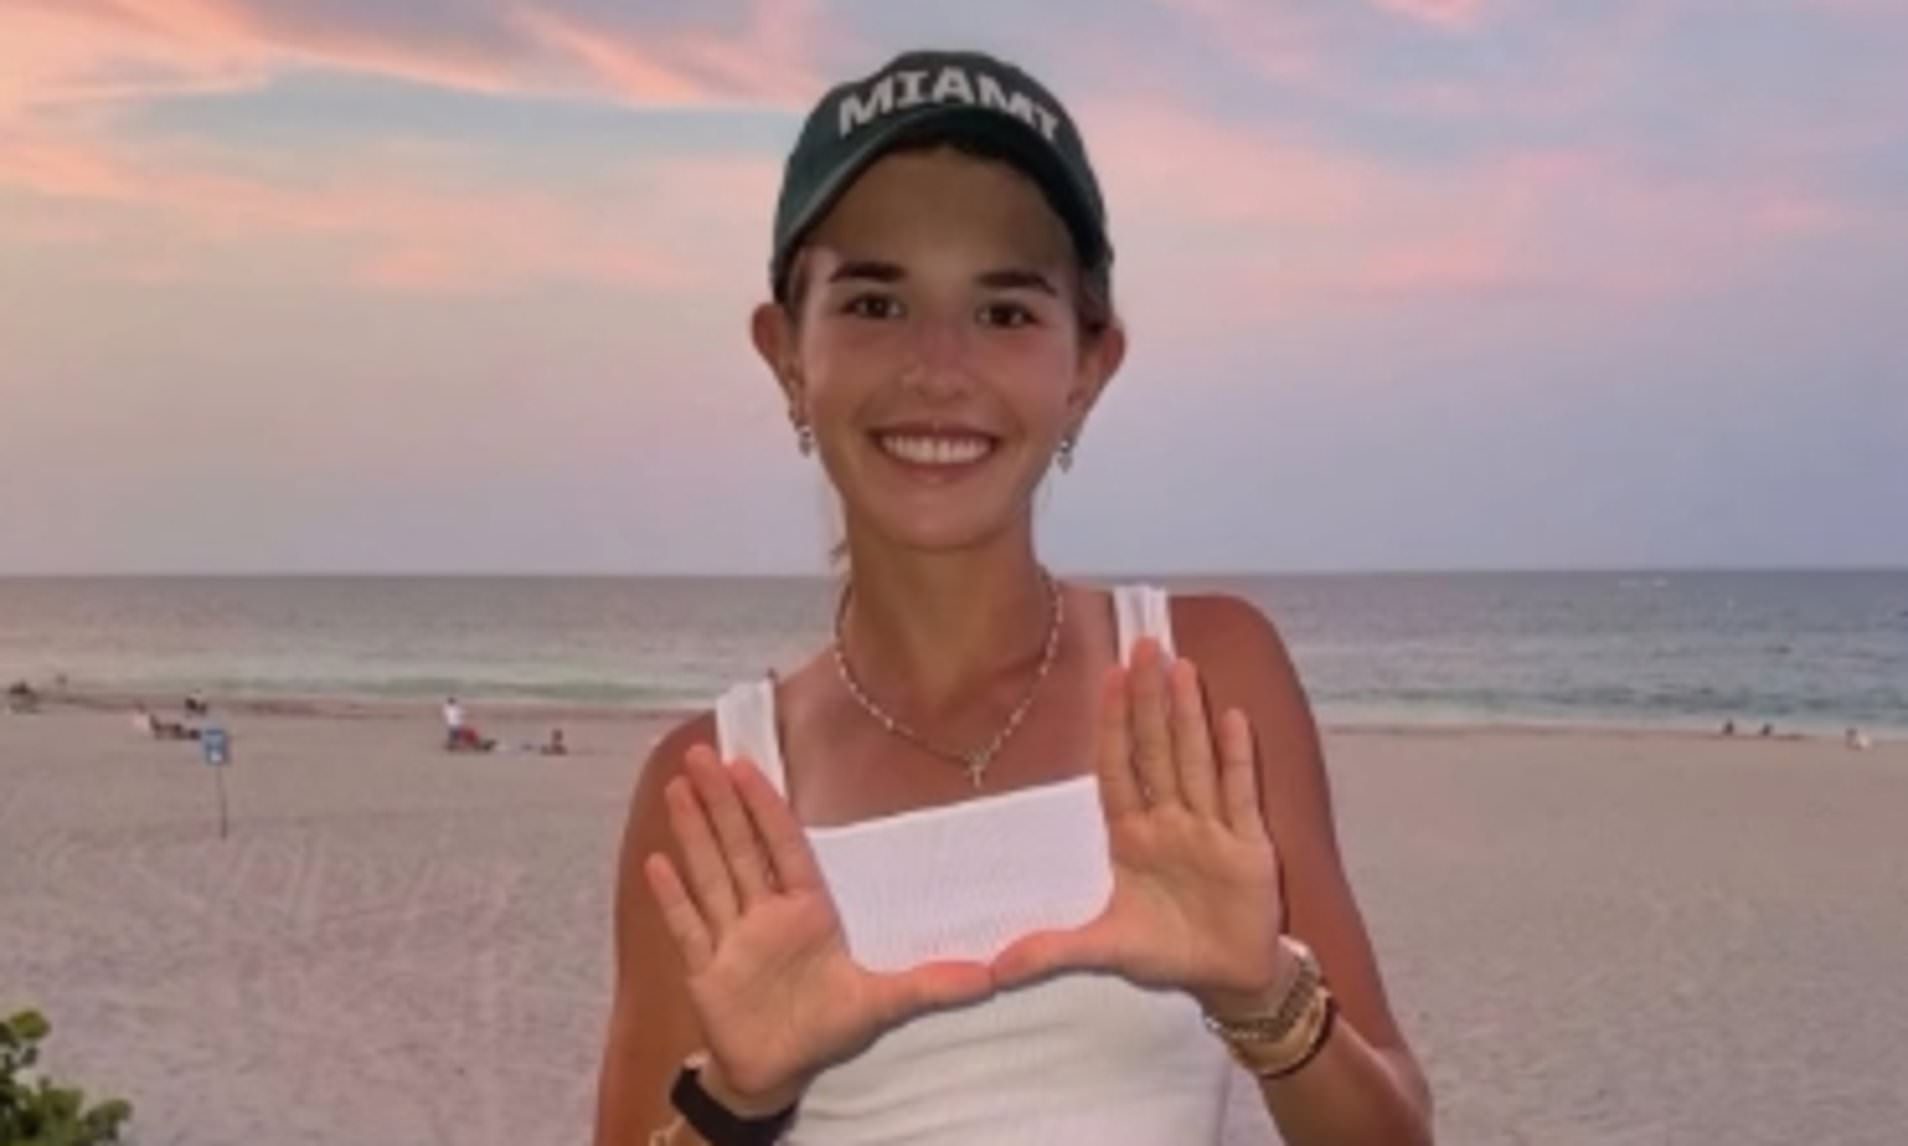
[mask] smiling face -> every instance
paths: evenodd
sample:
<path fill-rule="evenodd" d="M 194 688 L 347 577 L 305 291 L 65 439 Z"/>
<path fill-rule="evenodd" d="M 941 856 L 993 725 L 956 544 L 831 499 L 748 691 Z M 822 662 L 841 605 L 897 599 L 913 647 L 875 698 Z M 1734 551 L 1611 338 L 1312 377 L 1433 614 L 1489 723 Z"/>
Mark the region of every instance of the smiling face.
<path fill-rule="evenodd" d="M 1089 333 L 1080 321 L 1079 271 L 1066 228 L 1032 180 L 1006 164 L 944 148 L 891 154 L 867 169 L 819 224 L 794 266 L 790 310 L 767 303 L 756 315 L 756 343 L 781 380 L 795 417 L 812 425 L 823 464 L 841 495 L 851 531 L 867 530 L 905 548 L 943 550 L 976 547 L 1029 520 L 1032 495 L 1064 435 L 1077 431 L 1098 392 L 1119 363 L 1124 341 L 1117 326 Z"/>

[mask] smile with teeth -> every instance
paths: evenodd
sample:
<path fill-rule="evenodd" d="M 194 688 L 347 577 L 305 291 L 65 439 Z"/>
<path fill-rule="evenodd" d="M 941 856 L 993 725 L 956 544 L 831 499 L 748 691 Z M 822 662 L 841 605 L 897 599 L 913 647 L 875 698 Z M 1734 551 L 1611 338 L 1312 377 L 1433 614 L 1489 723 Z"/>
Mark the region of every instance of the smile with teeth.
<path fill-rule="evenodd" d="M 991 454 L 996 447 L 995 439 L 968 434 L 951 435 L 908 433 L 877 433 L 874 439 L 881 450 L 892 457 L 914 465 L 955 466 L 972 464 Z"/>

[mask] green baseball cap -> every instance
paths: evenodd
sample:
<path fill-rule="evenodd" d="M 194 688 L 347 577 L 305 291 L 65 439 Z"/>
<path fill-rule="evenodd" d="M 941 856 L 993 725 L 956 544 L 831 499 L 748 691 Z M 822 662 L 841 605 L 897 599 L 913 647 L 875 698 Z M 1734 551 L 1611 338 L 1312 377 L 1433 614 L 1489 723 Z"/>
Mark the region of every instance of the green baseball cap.
<path fill-rule="evenodd" d="M 1015 165 L 1035 180 L 1068 228 L 1083 266 L 1096 269 L 1112 262 L 1103 200 L 1079 131 L 1062 105 L 1043 84 L 1011 64 L 974 52 L 918 51 L 902 54 L 872 74 L 832 87 L 809 115 L 786 164 L 775 216 L 769 279 L 776 299 L 784 299 L 788 267 L 803 238 L 837 201 L 858 176 L 882 156 L 898 147 L 947 142 L 966 145 Z"/>

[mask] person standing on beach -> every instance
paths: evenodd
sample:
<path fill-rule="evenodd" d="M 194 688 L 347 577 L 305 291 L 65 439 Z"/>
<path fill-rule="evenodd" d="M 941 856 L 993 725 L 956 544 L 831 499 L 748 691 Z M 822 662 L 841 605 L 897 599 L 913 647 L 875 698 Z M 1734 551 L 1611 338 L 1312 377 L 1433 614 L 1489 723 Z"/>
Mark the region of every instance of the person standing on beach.
<path fill-rule="evenodd" d="M 446 745 L 452 747 L 457 747 L 465 736 L 465 715 L 462 705 L 455 696 L 448 696 L 442 707 L 442 715 L 446 730 Z"/>
<path fill-rule="evenodd" d="M 788 160 L 775 220 L 769 300 L 753 313 L 753 341 L 781 388 L 801 454 L 817 457 L 843 504 L 845 569 L 831 643 L 791 675 L 741 683 L 658 742 L 637 782 L 624 840 L 615 910 L 616 981 L 599 1083 L 597 1146 L 772 1143 L 1217 1144 L 1235 1061 L 1255 1075 L 1269 1118 L 1292 1146 L 1430 1143 L 1433 1101 L 1424 1075 L 1391 1012 L 1369 937 L 1341 862 L 1318 732 L 1278 631 L 1252 604 L 1227 596 L 1170 596 L 1146 585 L 1106 589 L 1050 576 L 1034 551 L 1033 496 L 1053 463 L 1068 469 L 1090 412 L 1124 357 L 1125 334 L 1113 310 L 1106 212 L 1084 145 L 1059 101 L 1024 71 L 977 53 L 919 52 L 828 92 L 810 115 Z"/>

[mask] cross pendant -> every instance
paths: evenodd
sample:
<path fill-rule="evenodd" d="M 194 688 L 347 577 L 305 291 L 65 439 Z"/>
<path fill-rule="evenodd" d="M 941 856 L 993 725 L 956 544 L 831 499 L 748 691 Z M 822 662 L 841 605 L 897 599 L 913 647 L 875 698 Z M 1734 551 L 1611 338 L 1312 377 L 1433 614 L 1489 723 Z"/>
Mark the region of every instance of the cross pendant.
<path fill-rule="evenodd" d="M 984 774 L 988 761 L 984 756 L 978 753 L 966 756 L 966 769 L 971 786 L 978 791 L 981 787 Z"/>

